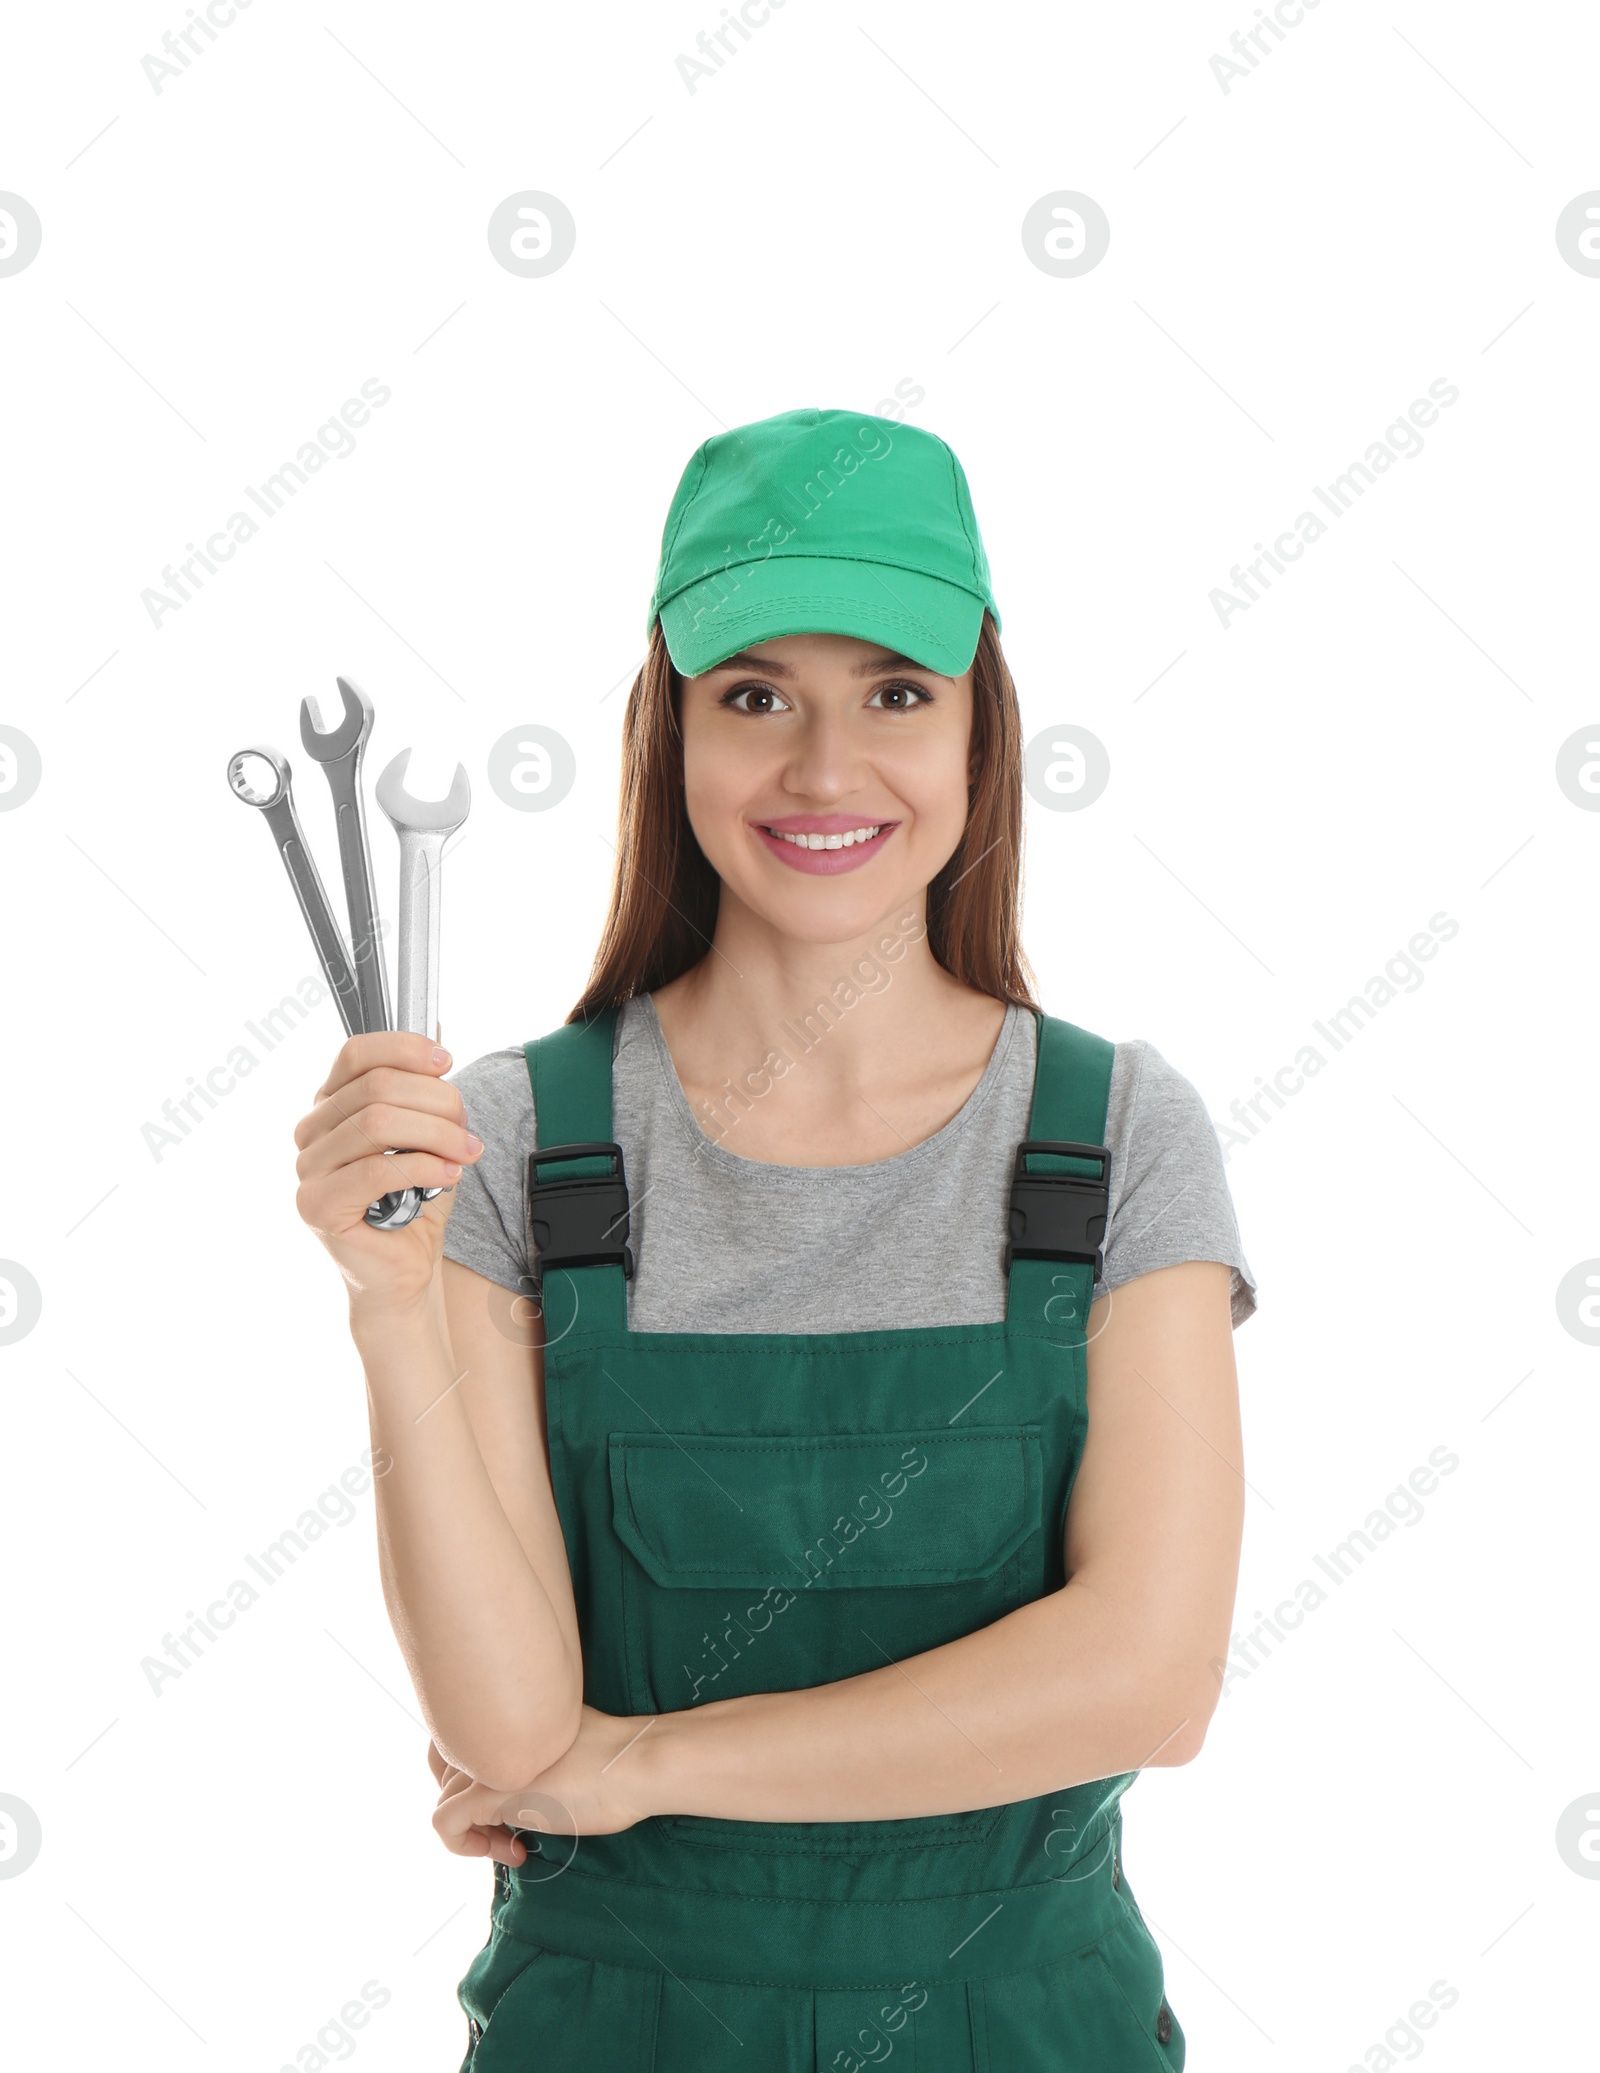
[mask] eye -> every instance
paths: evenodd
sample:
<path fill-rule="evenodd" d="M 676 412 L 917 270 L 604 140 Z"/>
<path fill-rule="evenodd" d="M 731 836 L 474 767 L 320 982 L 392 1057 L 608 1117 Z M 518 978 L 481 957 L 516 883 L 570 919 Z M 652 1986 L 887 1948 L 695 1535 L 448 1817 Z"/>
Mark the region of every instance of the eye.
<path fill-rule="evenodd" d="M 718 696 L 718 707 L 754 715 L 789 709 L 781 694 L 770 684 L 748 682 L 733 686 Z M 909 680 L 895 680 L 879 686 L 868 703 L 880 710 L 906 712 L 915 709 L 918 704 L 930 705 L 935 702 L 932 694 L 922 686 Z M 763 698 L 774 702 L 763 706 L 742 703 L 747 699 Z"/>
<path fill-rule="evenodd" d="M 745 697 L 767 697 L 778 701 L 780 695 L 772 686 L 758 683 L 747 683 L 734 686 L 719 696 L 717 702 L 719 707 L 746 713 L 759 713 L 785 709 L 782 705 L 763 707 L 753 707 L 735 703 Z"/>
<path fill-rule="evenodd" d="M 908 680 L 896 680 L 879 686 L 872 702 L 887 693 L 906 693 L 913 700 L 930 705 L 935 702 L 932 694 L 922 686 Z M 909 702 L 901 704 L 887 705 L 880 709 L 904 712 L 915 709 L 914 703 Z"/>

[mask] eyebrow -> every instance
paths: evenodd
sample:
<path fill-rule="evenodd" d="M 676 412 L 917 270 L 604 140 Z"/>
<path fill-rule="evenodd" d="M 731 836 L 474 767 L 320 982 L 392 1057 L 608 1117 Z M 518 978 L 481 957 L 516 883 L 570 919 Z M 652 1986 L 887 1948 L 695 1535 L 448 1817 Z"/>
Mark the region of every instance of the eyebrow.
<path fill-rule="evenodd" d="M 743 668 L 758 672 L 792 678 L 799 674 L 794 666 L 772 658 L 760 658 L 747 651 L 742 651 L 707 671 L 708 675 Z M 902 655 L 894 654 L 881 659 L 855 664 L 850 671 L 852 677 L 860 678 L 905 669 L 915 670 L 934 675 L 940 674 Z"/>

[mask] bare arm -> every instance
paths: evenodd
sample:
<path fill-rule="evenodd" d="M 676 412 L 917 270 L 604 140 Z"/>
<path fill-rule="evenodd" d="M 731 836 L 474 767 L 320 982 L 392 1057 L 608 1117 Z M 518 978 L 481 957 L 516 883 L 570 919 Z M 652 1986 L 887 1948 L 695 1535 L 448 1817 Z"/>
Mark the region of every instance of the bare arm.
<path fill-rule="evenodd" d="M 511 1785 L 556 1760 L 577 1734 L 582 1682 L 581 1654 L 566 1551 L 555 1512 L 542 1440 L 542 1391 L 530 1348 L 513 1342 L 512 1293 L 452 1261 L 442 1261 L 442 1288 L 419 1313 L 352 1316 L 352 1331 L 366 1370 L 373 1446 L 385 1450 L 395 1467 L 376 1483 L 380 1573 L 390 1618 L 435 1742 L 448 1761 L 486 1783 Z"/>
<path fill-rule="evenodd" d="M 1242 1447 L 1225 1264 L 1194 1261 L 1148 1273 L 1094 1304 L 1090 1317 L 1088 1438 L 1066 1514 L 1065 1587 L 960 1640 L 856 1677 L 809 1689 L 723 1700 L 629 1725 L 620 1758 L 614 1729 L 598 1725 L 594 1744 L 610 1767 L 599 1785 L 630 1796 L 640 1811 L 780 1822 L 906 1818 L 989 1807 L 1146 1766 L 1185 1763 L 1198 1753 L 1220 1689 L 1209 1665 L 1227 1652 L 1243 1527 Z M 538 1785 L 584 1814 L 589 1788 L 581 1741 Z"/>
<path fill-rule="evenodd" d="M 366 1203 L 399 1184 L 449 1186 L 471 1158 L 461 1100 L 425 1038 L 387 1031 L 348 1039 L 310 1115 L 298 1127 L 301 1214 L 336 1258 L 349 1288 L 351 1332 L 364 1367 L 374 1456 L 390 1464 L 375 1482 L 380 1573 L 391 1622 L 436 1746 L 452 1764 L 487 1783 L 512 1787 L 557 1759 L 577 1734 L 581 1704 L 581 1656 L 568 1567 L 544 1457 L 541 1353 L 537 1330 L 515 1320 L 511 1293 L 442 1256 L 442 1235 L 454 1194 L 444 1193 L 399 1231 L 375 1231 L 362 1221 Z M 388 1143 L 421 1148 L 383 1159 Z"/>

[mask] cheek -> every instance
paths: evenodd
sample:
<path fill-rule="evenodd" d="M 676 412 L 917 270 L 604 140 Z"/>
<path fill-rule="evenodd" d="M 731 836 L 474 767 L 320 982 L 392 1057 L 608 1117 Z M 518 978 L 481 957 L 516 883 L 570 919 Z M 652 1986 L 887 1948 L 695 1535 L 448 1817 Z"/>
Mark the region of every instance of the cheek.
<path fill-rule="evenodd" d="M 686 791 L 692 796 L 713 796 L 727 789 L 731 774 L 742 760 L 726 740 L 714 742 L 708 739 L 707 730 L 691 726 L 685 729 L 683 740 L 683 771 Z"/>
<path fill-rule="evenodd" d="M 691 722 L 684 730 L 683 751 L 685 802 L 691 826 L 705 854 L 714 861 L 736 835 L 744 804 L 761 787 L 763 766 L 753 742 L 748 745 L 719 732 L 712 741 Z"/>
<path fill-rule="evenodd" d="M 919 826 L 931 833 L 959 829 L 966 818 L 968 794 L 967 745 L 965 734 L 953 729 L 937 736 L 927 735 L 914 745 L 908 742 L 903 753 L 880 760 L 879 769 L 898 797 L 912 812 Z"/>

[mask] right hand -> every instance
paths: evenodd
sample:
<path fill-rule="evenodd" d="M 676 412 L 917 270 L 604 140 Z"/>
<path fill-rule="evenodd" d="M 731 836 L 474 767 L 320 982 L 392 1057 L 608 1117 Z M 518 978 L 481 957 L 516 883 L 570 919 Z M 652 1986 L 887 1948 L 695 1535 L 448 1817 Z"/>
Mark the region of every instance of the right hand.
<path fill-rule="evenodd" d="M 502 1823 L 464 1825 L 459 1820 L 447 1824 L 440 1821 L 440 1812 L 450 1800 L 473 1790 L 483 1793 L 468 1774 L 459 1770 L 444 1758 L 435 1743 L 430 1742 L 428 1757 L 430 1769 L 441 1789 L 434 1817 L 436 1833 L 452 1853 L 475 1857 L 490 1856 L 494 1861 L 516 1866 L 524 1862 L 528 1854 L 526 1846 Z M 496 1800 L 503 1800 L 505 1795 L 495 1795 Z"/>
<path fill-rule="evenodd" d="M 434 1281 L 456 1181 L 464 1165 L 476 1162 L 484 1147 L 467 1129 L 464 1099 L 444 1078 L 452 1060 L 424 1034 L 379 1030 L 346 1038 L 312 1107 L 295 1127 L 298 1212 L 337 1262 L 354 1298 L 366 1304 L 405 1307 L 422 1301 Z M 365 1210 L 381 1195 L 408 1186 L 443 1188 L 406 1227 L 383 1231 L 365 1223 Z"/>

